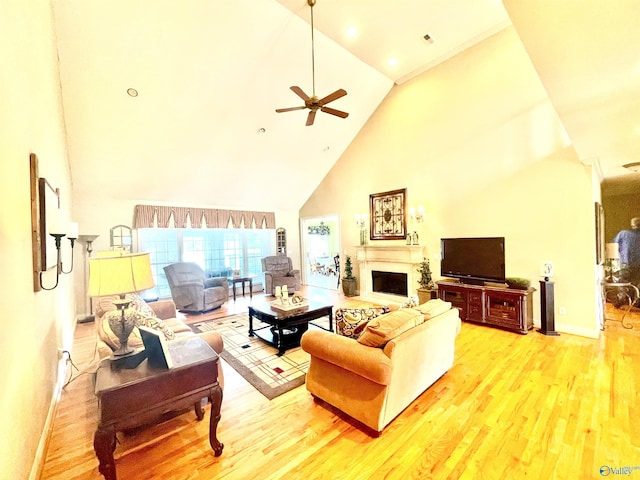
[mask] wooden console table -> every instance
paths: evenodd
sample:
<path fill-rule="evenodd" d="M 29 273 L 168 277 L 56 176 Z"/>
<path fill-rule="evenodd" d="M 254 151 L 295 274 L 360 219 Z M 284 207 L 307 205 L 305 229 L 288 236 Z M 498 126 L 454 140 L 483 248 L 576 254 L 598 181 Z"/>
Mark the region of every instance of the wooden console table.
<path fill-rule="evenodd" d="M 465 321 L 494 326 L 514 331 L 523 334 L 527 334 L 529 330 L 533 328 L 533 310 L 532 295 L 535 289 L 531 288 L 524 290 L 478 285 L 470 285 L 452 281 L 437 281 L 439 298 L 449 302 L 460 311 L 460 318 Z"/>
<path fill-rule="evenodd" d="M 99 470 L 106 480 L 116 480 L 116 470 L 113 454 L 116 444 L 116 431 L 142 425 L 157 418 L 165 413 L 194 405 L 197 419 L 201 421 L 204 415 L 200 401 L 207 397 L 211 403 L 209 441 L 216 457 L 221 455 L 224 445 L 217 440 L 217 426 L 220 419 L 220 411 L 222 399 L 222 391 L 217 379 L 218 369 L 218 357 L 214 350 L 200 337 L 193 336 L 169 343 L 174 365 L 171 369 L 153 368 L 144 360 L 136 369 L 115 369 L 109 360 L 101 364 L 96 373 L 95 392 L 98 398 L 99 412 L 99 424 L 94 436 L 94 449 L 99 460 Z"/>

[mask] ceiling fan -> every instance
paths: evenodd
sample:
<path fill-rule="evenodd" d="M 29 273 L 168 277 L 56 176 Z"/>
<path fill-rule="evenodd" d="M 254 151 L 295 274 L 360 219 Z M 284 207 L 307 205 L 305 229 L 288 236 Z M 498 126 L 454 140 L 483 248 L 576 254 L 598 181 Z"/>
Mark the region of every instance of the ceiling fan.
<path fill-rule="evenodd" d="M 308 5 L 311 7 L 311 19 L 312 73 L 312 83 L 313 87 L 312 96 L 308 96 L 299 86 L 291 86 L 290 89 L 300 97 L 305 102 L 304 106 L 275 109 L 279 113 L 297 110 L 310 109 L 305 126 L 313 125 L 317 110 L 343 118 L 347 118 L 349 114 L 345 112 L 325 106 L 325 105 L 348 94 L 344 89 L 339 89 L 332 93 L 320 99 L 316 96 L 315 89 L 315 67 L 314 36 L 313 7 L 317 0 L 307 0 Z"/>

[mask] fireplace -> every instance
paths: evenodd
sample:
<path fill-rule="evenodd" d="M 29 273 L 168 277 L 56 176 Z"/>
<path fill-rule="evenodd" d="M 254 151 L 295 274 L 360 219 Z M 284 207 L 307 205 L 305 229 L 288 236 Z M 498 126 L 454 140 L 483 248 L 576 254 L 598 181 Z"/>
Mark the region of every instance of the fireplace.
<path fill-rule="evenodd" d="M 372 286 L 373 292 L 386 294 L 399 295 L 404 297 L 408 296 L 407 279 L 408 275 L 405 273 L 391 272 L 372 270 Z"/>
<path fill-rule="evenodd" d="M 402 245 L 394 245 L 376 246 L 367 245 L 356 247 L 355 259 L 358 267 L 359 295 L 374 302 L 405 302 L 407 298 L 417 293 L 419 275 L 417 271 L 419 264 L 426 255 L 424 246 Z M 395 287 L 388 287 L 386 279 L 383 288 L 374 279 L 374 272 L 385 273 L 394 280 L 403 279 L 404 288 L 400 291 Z"/>

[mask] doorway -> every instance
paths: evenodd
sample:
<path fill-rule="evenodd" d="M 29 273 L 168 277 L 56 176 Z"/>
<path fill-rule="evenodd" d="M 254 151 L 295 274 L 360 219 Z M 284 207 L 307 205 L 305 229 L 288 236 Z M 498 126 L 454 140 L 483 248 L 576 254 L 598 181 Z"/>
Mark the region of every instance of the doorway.
<path fill-rule="evenodd" d="M 336 263 L 335 258 L 340 252 L 339 216 L 334 215 L 329 216 L 301 219 L 301 228 L 303 261 L 302 268 L 302 279 L 304 284 L 312 286 L 336 290 L 338 289 L 340 276 L 339 267 Z"/>

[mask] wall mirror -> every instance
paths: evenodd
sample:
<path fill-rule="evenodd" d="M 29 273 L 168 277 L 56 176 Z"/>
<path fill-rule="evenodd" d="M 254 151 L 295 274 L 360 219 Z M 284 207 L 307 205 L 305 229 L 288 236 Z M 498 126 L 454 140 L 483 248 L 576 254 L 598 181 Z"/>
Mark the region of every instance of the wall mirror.
<path fill-rule="evenodd" d="M 110 229 L 110 245 L 112 249 L 120 249 L 125 250 L 130 252 L 132 243 L 132 231 L 131 227 L 124 225 L 116 225 Z"/>

